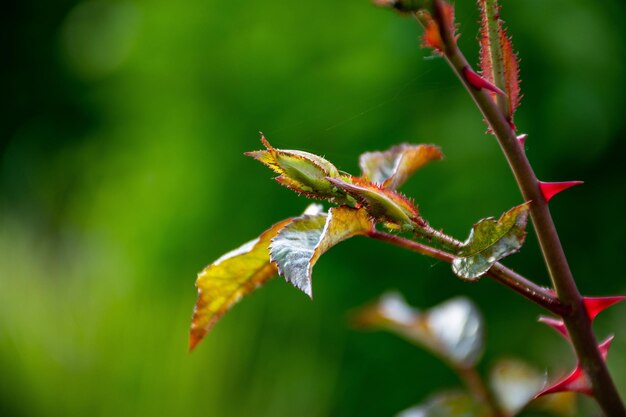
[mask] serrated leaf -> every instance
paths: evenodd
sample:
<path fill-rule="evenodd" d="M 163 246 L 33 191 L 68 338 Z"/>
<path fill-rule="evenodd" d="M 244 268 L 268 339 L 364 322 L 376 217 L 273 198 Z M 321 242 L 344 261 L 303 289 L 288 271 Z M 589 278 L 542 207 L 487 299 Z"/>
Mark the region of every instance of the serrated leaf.
<path fill-rule="evenodd" d="M 497 220 L 490 218 L 483 219 L 474 226 L 468 238 L 464 243 L 452 263 L 452 267 L 455 274 L 463 279 L 474 280 L 481 276 L 490 269 L 492 265 L 505 257 L 517 252 L 523 245 L 526 234 L 525 228 L 527 224 L 529 211 L 529 203 L 525 203 L 506 212 Z"/>
<path fill-rule="evenodd" d="M 509 416 L 517 415 L 535 396 L 542 388 L 545 384 L 545 375 L 524 362 L 514 359 L 505 359 L 497 362 L 492 368 L 490 374 L 490 386 L 501 409 Z"/>
<path fill-rule="evenodd" d="M 295 150 L 284 150 L 273 148 L 263 135 L 261 141 L 267 149 L 258 151 L 246 152 L 245 155 L 252 157 L 267 166 L 279 175 L 275 180 L 282 185 L 308 197 L 342 201 L 343 194 L 337 192 L 336 188 L 326 178 L 340 178 L 341 176 L 335 166 L 324 158 L 307 152 Z"/>
<path fill-rule="evenodd" d="M 376 303 L 361 309 L 354 315 L 354 323 L 360 327 L 376 329 L 383 329 L 397 334 L 417 345 L 422 346 L 456 367 L 467 368 L 476 363 L 483 351 L 483 323 L 482 318 L 478 310 L 472 302 L 465 298 L 460 297 L 452 299 L 438 305 L 423 313 L 407 304 L 399 293 L 387 293 Z"/>
<path fill-rule="evenodd" d="M 194 349 L 221 317 L 237 302 L 244 296 L 252 292 L 271 278 L 277 273 L 276 265 L 270 262 L 269 246 L 272 238 L 276 236 L 280 230 L 293 221 L 293 217 L 277 223 L 263 233 L 257 238 L 222 256 L 199 273 L 196 282 L 198 296 L 193 314 L 189 338 L 189 346 L 190 350 Z M 304 213 L 311 216 L 321 215 L 323 208 L 320 204 L 310 204 Z"/>
<path fill-rule="evenodd" d="M 368 152 L 361 155 L 359 161 L 362 172 L 364 178 L 385 188 L 394 190 L 398 188 L 416 171 L 432 160 L 439 160 L 444 157 L 439 147 L 432 145 L 422 145 L 401 144 L 384 151 Z"/>
<path fill-rule="evenodd" d="M 436 395 L 423 404 L 408 409 L 400 413 L 395 417 L 486 417 L 490 415 L 489 410 L 484 406 L 479 404 L 471 397 L 467 393 L 453 391 L 451 392 L 441 393 Z"/>
<path fill-rule="evenodd" d="M 513 121 L 513 118 L 521 100 L 521 94 L 519 76 L 519 60 L 517 54 L 514 50 L 512 45 L 512 41 L 505 28 L 503 27 L 500 33 L 500 42 L 502 46 L 503 63 L 505 80 L 505 90 L 507 94 L 507 116 L 513 128 L 515 128 Z"/>
<path fill-rule="evenodd" d="M 277 271 L 275 266 L 270 263 L 269 248 L 270 240 L 284 227 L 292 221 L 292 219 L 286 219 L 274 225 L 257 238 L 222 256 L 199 273 L 196 283 L 198 291 L 198 298 L 194 309 L 190 331 L 189 346 L 191 350 L 198 344 L 221 317 L 242 297 L 250 293 L 275 275 Z"/>
<path fill-rule="evenodd" d="M 506 97 L 499 97 L 493 96 L 513 127 L 513 117 L 521 99 L 519 76 L 519 64 L 517 55 L 513 49 L 512 43 L 500 18 L 500 7 L 497 0 L 478 0 L 481 17 L 480 42 L 480 64 L 482 75 L 486 80 L 495 85 L 506 93 Z"/>
<path fill-rule="evenodd" d="M 314 216 L 304 215 L 296 219 L 280 231 L 272 241 L 270 245 L 270 254 L 272 262 L 276 263 L 279 273 L 288 281 L 311 297 L 312 295 L 311 276 L 313 267 L 321 255 L 333 246 L 353 236 L 366 234 L 374 227 L 366 211 L 345 206 L 335 208 L 331 208 L 328 215 L 320 215 Z"/>
<path fill-rule="evenodd" d="M 425 223 L 419 216 L 417 208 L 410 200 L 401 194 L 384 188 L 378 185 L 362 179 L 354 177 L 340 179 L 329 179 L 336 187 L 346 193 L 364 206 L 372 217 L 382 222 L 386 222 L 394 224 L 403 229 L 410 230 L 425 226 Z"/>

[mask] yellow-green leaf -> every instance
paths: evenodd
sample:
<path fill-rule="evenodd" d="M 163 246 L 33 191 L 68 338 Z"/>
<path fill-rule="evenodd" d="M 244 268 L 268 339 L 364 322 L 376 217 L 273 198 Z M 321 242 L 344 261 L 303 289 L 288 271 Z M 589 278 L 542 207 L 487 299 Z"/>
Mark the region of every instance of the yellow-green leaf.
<path fill-rule="evenodd" d="M 363 177 L 374 183 L 381 185 L 385 188 L 394 190 L 398 188 L 416 171 L 432 160 L 439 160 L 444 157 L 439 147 L 432 145 L 420 145 L 402 144 L 393 147 L 385 151 L 368 152 L 361 155 L 359 161 Z"/>
<path fill-rule="evenodd" d="M 492 265 L 505 257 L 517 252 L 523 245 L 526 234 L 525 228 L 527 224 L 529 212 L 529 202 L 515 207 L 505 213 L 497 220 L 493 218 L 487 218 L 482 220 L 475 225 L 452 263 L 453 270 L 456 275 L 467 280 L 475 280 L 481 276 L 490 269 Z"/>
<path fill-rule="evenodd" d="M 267 149 L 258 151 L 246 152 L 245 155 L 252 157 L 267 166 L 279 175 L 276 179 L 279 183 L 297 192 L 313 198 L 321 198 L 333 200 L 337 198 L 341 199 L 345 194 L 341 193 L 328 181 L 327 177 L 334 178 L 339 178 L 340 174 L 335 166 L 324 158 L 307 152 L 295 150 L 284 150 L 273 148 L 263 135 L 261 141 Z"/>
<path fill-rule="evenodd" d="M 333 246 L 353 236 L 366 234 L 374 227 L 365 209 L 357 209 L 346 206 L 341 206 L 336 208 L 331 208 L 328 215 L 320 215 L 314 216 L 304 215 L 296 219 L 280 231 L 272 241 L 270 247 L 271 260 L 277 265 L 279 273 L 288 281 L 311 297 L 312 293 L 311 275 L 313 267 L 321 255 Z"/>
<path fill-rule="evenodd" d="M 425 226 L 425 222 L 419 216 L 417 208 L 411 201 L 401 194 L 394 191 L 383 188 L 373 183 L 359 178 L 351 177 L 352 178 L 334 179 L 329 179 L 336 187 L 344 191 L 350 196 L 363 205 L 371 216 L 379 221 L 391 223 L 403 229 L 412 230 Z"/>
<path fill-rule="evenodd" d="M 290 218 L 277 223 L 263 233 L 257 238 L 224 255 L 201 271 L 198 275 L 196 282 L 198 293 L 197 302 L 194 309 L 190 331 L 189 346 L 191 351 L 204 337 L 217 321 L 238 301 L 244 296 L 250 293 L 275 275 L 277 271 L 276 266 L 270 262 L 269 246 L 271 239 L 275 237 L 281 229 L 294 220 Z M 321 205 L 311 205 L 305 213 L 315 214 L 321 212 Z"/>
<path fill-rule="evenodd" d="M 466 298 L 459 297 L 447 301 L 432 308 L 426 312 L 422 312 L 408 305 L 402 296 L 397 293 L 387 293 L 377 302 L 361 309 L 354 315 L 354 323 L 360 327 L 386 330 L 397 334 L 415 344 L 426 348 L 441 358 L 457 367 L 466 368 L 476 363 L 482 354 L 484 341 L 482 317 L 474 304 Z"/>

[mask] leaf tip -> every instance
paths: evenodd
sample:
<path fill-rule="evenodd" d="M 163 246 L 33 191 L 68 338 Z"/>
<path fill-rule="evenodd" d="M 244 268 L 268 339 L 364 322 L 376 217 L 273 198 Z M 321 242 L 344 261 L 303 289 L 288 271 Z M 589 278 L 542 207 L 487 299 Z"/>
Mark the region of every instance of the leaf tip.
<path fill-rule="evenodd" d="M 583 181 L 576 181 L 554 182 L 547 182 L 539 181 L 539 187 L 542 194 L 546 202 L 549 202 L 553 197 L 561 192 L 574 186 L 583 184 Z"/>
<path fill-rule="evenodd" d="M 188 350 L 190 353 L 193 352 L 196 347 L 203 337 L 192 330 L 190 332 L 188 344 Z"/>
<path fill-rule="evenodd" d="M 262 131 L 259 131 L 261 143 L 265 146 L 267 150 L 271 151 L 274 149 L 267 139 Z"/>

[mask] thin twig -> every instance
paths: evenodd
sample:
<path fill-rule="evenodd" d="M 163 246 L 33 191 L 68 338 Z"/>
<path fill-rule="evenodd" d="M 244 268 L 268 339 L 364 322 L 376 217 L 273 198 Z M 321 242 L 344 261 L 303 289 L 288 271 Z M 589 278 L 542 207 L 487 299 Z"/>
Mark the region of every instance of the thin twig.
<path fill-rule="evenodd" d="M 542 307 L 555 314 L 562 315 L 564 312 L 564 308 L 556 297 L 554 297 L 550 290 L 540 286 L 512 270 L 499 263 L 495 263 L 485 274 L 512 289 Z M 444 262 L 451 263 L 455 259 L 454 255 L 439 249 L 395 235 L 373 230 L 368 235 L 369 237 L 389 243 Z"/>

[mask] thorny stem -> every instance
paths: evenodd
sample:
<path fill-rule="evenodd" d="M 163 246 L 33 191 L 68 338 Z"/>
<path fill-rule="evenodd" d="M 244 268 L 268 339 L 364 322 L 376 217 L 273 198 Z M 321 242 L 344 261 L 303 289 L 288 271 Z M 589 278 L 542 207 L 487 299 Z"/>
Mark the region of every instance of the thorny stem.
<path fill-rule="evenodd" d="M 567 327 L 581 365 L 591 381 L 595 398 L 607 416 L 616 417 L 626 417 L 626 410 L 612 379 L 597 347 L 597 342 L 581 296 L 578 290 L 557 233 L 547 202 L 541 192 L 538 180 L 513 130 L 501 110 L 486 91 L 476 89 L 469 84 L 463 75 L 463 69 L 471 66 L 457 46 L 454 34 L 446 24 L 441 0 L 434 0 L 433 18 L 438 22 L 445 47 L 445 58 L 466 88 L 492 129 L 512 170 L 523 197 L 527 201 L 531 201 L 530 210 L 533 223 L 548 271 L 559 299 L 566 309 L 562 316 Z"/>
<path fill-rule="evenodd" d="M 485 274 L 493 278 L 500 283 L 512 289 L 542 307 L 556 314 L 560 315 L 564 313 L 564 308 L 556 297 L 553 296 L 549 290 L 538 285 L 510 269 L 499 263 L 495 263 Z M 442 250 L 408 239 L 376 230 L 372 230 L 368 235 L 369 237 L 386 242 L 405 249 L 445 262 L 450 263 L 454 260 L 455 256 Z"/>

